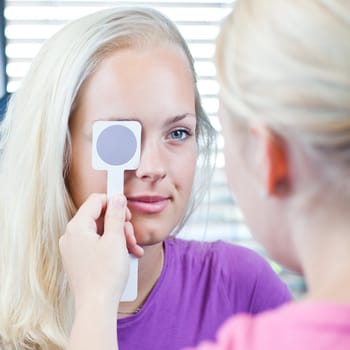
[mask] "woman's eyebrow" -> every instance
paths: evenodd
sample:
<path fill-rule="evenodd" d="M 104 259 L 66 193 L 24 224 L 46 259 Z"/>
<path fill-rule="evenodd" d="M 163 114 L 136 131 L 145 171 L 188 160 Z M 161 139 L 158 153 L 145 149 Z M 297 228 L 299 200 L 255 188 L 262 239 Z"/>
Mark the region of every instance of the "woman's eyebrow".
<path fill-rule="evenodd" d="M 178 115 L 174 117 L 169 118 L 166 122 L 165 124 L 168 125 L 170 125 L 182 120 L 189 117 L 191 118 L 195 118 L 196 120 L 196 116 L 194 114 L 190 113 L 186 113 L 184 114 Z"/>

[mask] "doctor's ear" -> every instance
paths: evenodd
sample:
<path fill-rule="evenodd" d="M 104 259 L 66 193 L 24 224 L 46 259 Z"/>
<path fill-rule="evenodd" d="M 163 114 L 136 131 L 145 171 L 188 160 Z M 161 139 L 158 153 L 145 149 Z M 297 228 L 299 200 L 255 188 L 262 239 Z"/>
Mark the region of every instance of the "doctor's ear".
<path fill-rule="evenodd" d="M 282 197 L 288 194 L 291 188 L 291 184 L 290 179 L 291 177 L 288 159 L 288 145 L 284 139 L 274 131 L 263 125 L 255 125 L 250 127 L 252 136 L 255 140 L 255 147 L 259 147 L 256 150 L 258 156 L 258 165 L 261 169 L 257 169 L 262 177 L 260 181 L 264 191 L 268 196 Z"/>

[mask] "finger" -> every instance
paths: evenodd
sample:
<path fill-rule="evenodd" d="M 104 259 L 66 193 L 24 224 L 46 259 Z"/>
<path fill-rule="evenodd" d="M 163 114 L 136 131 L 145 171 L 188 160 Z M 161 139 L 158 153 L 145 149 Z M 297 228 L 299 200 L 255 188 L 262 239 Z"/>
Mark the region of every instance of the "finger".
<path fill-rule="evenodd" d="M 81 205 L 76 214 L 76 216 L 84 216 L 92 218 L 95 221 L 100 217 L 102 212 L 106 205 L 107 201 L 107 196 L 104 194 L 99 194 L 95 193 L 90 195 L 86 201 Z"/>
<path fill-rule="evenodd" d="M 130 209 L 127 207 L 126 210 L 126 220 L 129 221 L 131 220 L 132 216 Z"/>
<path fill-rule="evenodd" d="M 107 201 L 107 196 L 104 194 L 95 194 L 90 195 L 86 201 L 81 205 L 77 212 L 67 225 L 67 233 L 72 232 L 78 231 L 85 232 L 96 233 L 97 229 L 97 223 L 103 212 L 105 209 Z"/>
<path fill-rule="evenodd" d="M 144 253 L 144 249 L 140 246 L 137 243 L 132 224 L 130 222 L 126 222 L 124 226 L 124 230 L 128 249 L 129 252 L 137 257 L 142 257 Z"/>
<path fill-rule="evenodd" d="M 117 234 L 124 233 L 124 228 L 126 212 L 126 199 L 124 195 L 118 194 L 112 198 L 108 201 L 105 215 L 104 228 L 104 235 Z"/>

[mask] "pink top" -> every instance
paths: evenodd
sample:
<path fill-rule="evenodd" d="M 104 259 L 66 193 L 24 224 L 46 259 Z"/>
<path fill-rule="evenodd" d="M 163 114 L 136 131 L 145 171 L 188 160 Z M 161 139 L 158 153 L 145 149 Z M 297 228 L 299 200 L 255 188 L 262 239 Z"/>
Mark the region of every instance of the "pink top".
<path fill-rule="evenodd" d="M 201 343 L 197 348 L 187 348 L 187 350 L 285 350 L 350 350 L 350 305 L 344 305 L 328 303 L 308 302 L 300 302 L 298 303 L 290 303 L 276 310 L 264 312 L 257 316 L 247 315 L 242 315 L 230 318 L 218 331 L 216 343 L 206 342 Z"/>

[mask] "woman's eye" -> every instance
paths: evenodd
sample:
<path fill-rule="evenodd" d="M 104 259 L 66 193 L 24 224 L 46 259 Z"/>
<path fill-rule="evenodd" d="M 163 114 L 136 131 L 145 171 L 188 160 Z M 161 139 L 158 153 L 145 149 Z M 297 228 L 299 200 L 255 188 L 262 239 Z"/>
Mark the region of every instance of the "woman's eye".
<path fill-rule="evenodd" d="M 170 138 L 174 140 L 183 140 L 187 138 L 187 137 L 191 135 L 191 134 L 188 130 L 184 129 L 176 129 L 170 133 Z"/>

